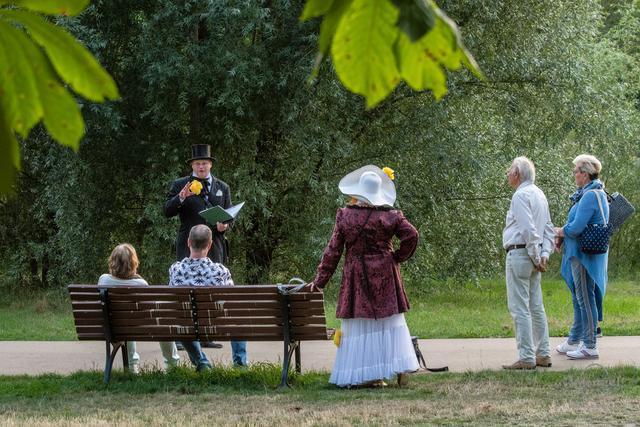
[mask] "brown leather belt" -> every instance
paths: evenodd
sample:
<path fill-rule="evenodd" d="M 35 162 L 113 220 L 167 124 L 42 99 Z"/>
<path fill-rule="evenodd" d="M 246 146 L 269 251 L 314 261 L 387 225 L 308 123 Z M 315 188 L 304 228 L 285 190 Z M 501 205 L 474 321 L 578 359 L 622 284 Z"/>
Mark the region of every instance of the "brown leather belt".
<path fill-rule="evenodd" d="M 518 244 L 514 245 L 510 245 L 505 248 L 505 249 L 507 253 L 511 251 L 512 250 L 517 249 L 521 249 L 526 248 L 526 245 L 524 244 Z"/>

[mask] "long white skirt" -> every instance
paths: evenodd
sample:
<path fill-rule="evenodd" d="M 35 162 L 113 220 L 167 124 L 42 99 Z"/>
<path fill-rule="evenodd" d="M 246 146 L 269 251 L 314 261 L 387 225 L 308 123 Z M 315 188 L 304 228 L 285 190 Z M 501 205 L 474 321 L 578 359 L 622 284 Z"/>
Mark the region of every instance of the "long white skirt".
<path fill-rule="evenodd" d="M 341 387 L 361 384 L 371 381 L 382 379 L 390 379 L 396 374 L 416 371 L 419 367 L 404 314 L 397 314 L 383 319 L 343 319 L 341 341 L 337 351 L 334 367 L 329 382 Z"/>

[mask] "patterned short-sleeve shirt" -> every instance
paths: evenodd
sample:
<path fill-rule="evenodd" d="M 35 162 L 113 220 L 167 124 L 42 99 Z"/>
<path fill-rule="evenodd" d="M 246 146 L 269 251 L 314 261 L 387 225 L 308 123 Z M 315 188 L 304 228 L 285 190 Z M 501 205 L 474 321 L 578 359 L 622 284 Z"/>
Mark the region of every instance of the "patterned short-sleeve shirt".
<path fill-rule="evenodd" d="M 195 259 L 191 258 L 185 258 L 172 264 L 169 270 L 169 286 L 234 286 L 230 271 L 222 264 L 213 262 L 209 257 Z"/>

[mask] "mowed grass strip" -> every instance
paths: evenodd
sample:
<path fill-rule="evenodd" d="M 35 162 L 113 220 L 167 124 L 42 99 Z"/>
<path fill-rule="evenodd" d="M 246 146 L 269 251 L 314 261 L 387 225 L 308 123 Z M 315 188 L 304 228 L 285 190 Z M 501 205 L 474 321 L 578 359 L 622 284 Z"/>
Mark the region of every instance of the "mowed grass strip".
<path fill-rule="evenodd" d="M 463 338 L 514 337 L 513 323 L 507 308 L 506 295 L 506 285 L 502 279 L 481 281 L 477 284 L 456 282 L 448 282 L 422 287 L 414 283 L 407 284 L 411 309 L 406 315 L 411 333 L 422 338 Z M 24 295 L 4 291 L 0 296 L 0 340 L 76 340 L 76 335 L 71 310 L 66 294 L 62 291 L 35 293 Z M 609 284 L 604 303 L 604 321 L 601 326 L 606 336 L 640 335 L 640 283 L 630 280 L 615 280 Z M 563 280 L 543 278 L 544 300 L 551 336 L 566 336 L 572 321 L 573 310 L 569 291 Z M 336 289 L 332 287 L 326 294 L 325 308 L 328 326 L 339 327 L 340 323 L 335 317 Z"/>
<path fill-rule="evenodd" d="M 294 388 L 287 390 L 273 389 L 279 377 L 279 367 L 271 365 L 256 365 L 246 370 L 218 368 L 199 375 L 190 369 L 180 368 L 166 374 L 156 371 L 147 371 L 136 377 L 117 372 L 109 386 L 102 385 L 100 372 L 78 373 L 70 376 L 0 377 L 0 424 L 5 425 L 210 425 L 299 425 L 303 426 L 382 425 L 528 425 L 586 425 L 595 422 L 605 425 L 636 424 L 640 417 L 637 409 L 640 402 L 640 371 L 636 368 L 589 369 L 560 372 L 488 372 L 460 374 L 415 374 L 406 389 L 391 385 L 384 389 L 341 390 L 327 384 L 328 374 L 308 373 L 294 377 Z"/>
<path fill-rule="evenodd" d="M 406 315 L 410 331 L 421 338 L 463 338 L 514 337 L 513 322 L 507 308 L 505 281 L 496 279 L 481 281 L 477 284 L 469 283 L 445 283 L 424 289 L 414 286 L 409 287 L 408 295 L 412 308 Z M 604 301 L 604 320 L 601 326 L 605 335 L 617 336 L 640 335 L 640 282 L 618 280 L 610 283 Z M 570 292 L 563 280 L 542 278 L 543 298 L 551 336 L 566 336 L 573 320 L 573 310 Z M 335 297 L 330 297 L 326 305 L 327 323 L 333 327 L 339 327 L 340 322 L 335 317 Z"/>

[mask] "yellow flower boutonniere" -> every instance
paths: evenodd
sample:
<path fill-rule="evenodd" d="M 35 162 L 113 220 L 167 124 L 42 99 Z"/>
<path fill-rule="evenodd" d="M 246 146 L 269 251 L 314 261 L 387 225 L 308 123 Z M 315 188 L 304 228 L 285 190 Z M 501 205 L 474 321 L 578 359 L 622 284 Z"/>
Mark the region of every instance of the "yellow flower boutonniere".
<path fill-rule="evenodd" d="M 197 195 L 199 195 L 203 187 L 202 183 L 200 181 L 196 180 L 195 180 L 193 181 L 192 181 L 190 186 L 189 189 L 191 192 Z"/>
<path fill-rule="evenodd" d="M 337 348 L 338 347 L 340 346 L 341 336 L 342 334 L 340 329 L 336 329 L 333 336 L 333 341 Z"/>
<path fill-rule="evenodd" d="M 388 167 L 385 167 L 382 169 L 385 174 L 393 181 L 395 179 L 394 170 Z"/>

